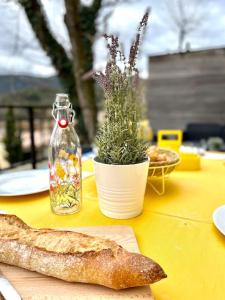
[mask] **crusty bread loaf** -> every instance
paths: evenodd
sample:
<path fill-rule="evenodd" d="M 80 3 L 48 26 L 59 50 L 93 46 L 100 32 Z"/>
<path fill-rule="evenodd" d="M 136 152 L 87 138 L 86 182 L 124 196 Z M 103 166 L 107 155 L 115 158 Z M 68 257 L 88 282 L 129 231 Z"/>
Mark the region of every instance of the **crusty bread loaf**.
<path fill-rule="evenodd" d="M 17 217 L 13 215 L 6 215 L 0 214 L 0 262 L 13 265 L 71 282 L 77 282 L 90 283 L 102 285 L 115 289 L 119 289 L 150 284 L 166 277 L 165 273 L 159 265 L 150 259 L 140 254 L 130 253 L 113 241 L 70 231 L 60 231 L 49 229 L 34 229 L 30 227 Z"/>

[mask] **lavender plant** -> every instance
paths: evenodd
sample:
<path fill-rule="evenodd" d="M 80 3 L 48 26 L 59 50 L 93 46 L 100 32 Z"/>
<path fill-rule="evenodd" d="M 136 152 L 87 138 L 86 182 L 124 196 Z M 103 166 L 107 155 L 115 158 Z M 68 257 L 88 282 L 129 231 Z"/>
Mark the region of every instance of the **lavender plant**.
<path fill-rule="evenodd" d="M 97 132 L 96 143 L 98 150 L 98 161 L 108 164 L 118 164 L 122 165 L 139 163 L 147 159 L 146 151 L 148 146 L 139 138 L 139 123 L 141 115 L 139 101 L 140 94 L 139 85 L 139 74 L 136 65 L 139 49 L 148 21 L 149 11 L 147 10 L 138 26 L 136 37 L 131 46 L 128 61 L 126 59 L 119 43 L 118 37 L 111 35 L 104 35 L 107 42 L 107 47 L 109 51 L 109 59 L 106 65 L 105 72 L 95 72 L 94 77 L 97 82 L 102 88 L 104 92 L 105 102 L 105 120 L 102 126 Z"/>

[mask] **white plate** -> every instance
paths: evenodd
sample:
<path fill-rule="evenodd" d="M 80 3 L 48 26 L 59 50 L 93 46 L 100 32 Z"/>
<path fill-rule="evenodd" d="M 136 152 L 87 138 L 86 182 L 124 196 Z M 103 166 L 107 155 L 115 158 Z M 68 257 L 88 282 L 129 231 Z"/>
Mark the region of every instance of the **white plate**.
<path fill-rule="evenodd" d="M 13 173 L 9 173 L 1 175 L 0 176 L 0 196 L 15 196 L 32 194 L 45 191 L 49 189 L 49 175 L 48 170 L 30 170 L 28 171 L 22 171 Z"/>
<path fill-rule="evenodd" d="M 220 232 L 225 235 L 225 205 L 219 207 L 214 211 L 213 216 L 213 221 L 215 225 Z"/>
<path fill-rule="evenodd" d="M 44 170 L 36 170 L 22 171 L 13 173 L 9 173 L 0 175 L 0 196 L 14 196 L 27 195 L 41 192 L 45 191 L 49 189 L 49 176 L 48 169 Z M 82 172 L 82 179 L 89 178 L 87 177 L 93 176 L 93 172 Z"/>

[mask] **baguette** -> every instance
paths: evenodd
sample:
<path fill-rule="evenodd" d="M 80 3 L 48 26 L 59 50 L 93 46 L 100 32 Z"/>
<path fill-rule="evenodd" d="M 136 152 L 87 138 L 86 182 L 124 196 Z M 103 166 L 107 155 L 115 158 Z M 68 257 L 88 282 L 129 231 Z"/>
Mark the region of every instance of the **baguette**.
<path fill-rule="evenodd" d="M 70 231 L 62 231 L 50 229 L 35 229 L 30 227 L 20 219 L 14 215 L 6 215 L 0 214 L 0 262 L 20 267 L 64 280 L 70 282 L 78 282 L 96 284 L 115 289 L 121 289 L 150 284 L 167 277 L 162 268 L 152 260 L 140 254 L 134 253 L 130 253 L 113 241 Z"/>

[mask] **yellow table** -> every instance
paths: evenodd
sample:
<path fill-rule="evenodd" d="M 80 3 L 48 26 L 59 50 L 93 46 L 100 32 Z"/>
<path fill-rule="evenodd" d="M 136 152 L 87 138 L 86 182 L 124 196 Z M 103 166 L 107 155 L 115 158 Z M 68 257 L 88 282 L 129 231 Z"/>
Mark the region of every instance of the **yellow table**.
<path fill-rule="evenodd" d="M 190 172 L 176 172 L 172 173 L 166 185 L 166 195 L 159 197 L 148 187 L 146 191 L 144 212 L 141 216 L 128 220 L 113 220 L 102 215 L 99 211 L 94 177 L 85 179 L 83 185 L 83 207 L 80 213 L 68 216 L 57 216 L 50 212 L 48 192 L 30 196 L 18 197 L 0 197 L 0 209 L 16 214 L 29 224 L 36 227 L 56 227 L 124 224 L 132 226 L 136 234 L 142 253 L 158 261 L 163 267 L 169 277 L 151 286 L 156 300 L 225 300 L 225 237 L 218 232 L 212 223 L 212 214 L 215 208 L 225 203 L 225 166 L 223 161 L 208 160 L 202 159 L 202 171 Z M 84 165 L 85 170 L 92 171 L 92 163 L 87 161 Z"/>

